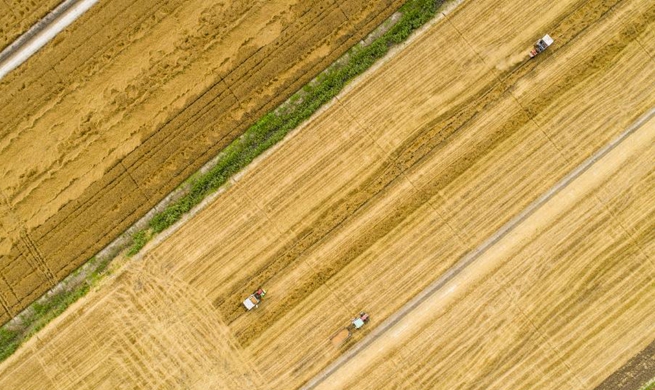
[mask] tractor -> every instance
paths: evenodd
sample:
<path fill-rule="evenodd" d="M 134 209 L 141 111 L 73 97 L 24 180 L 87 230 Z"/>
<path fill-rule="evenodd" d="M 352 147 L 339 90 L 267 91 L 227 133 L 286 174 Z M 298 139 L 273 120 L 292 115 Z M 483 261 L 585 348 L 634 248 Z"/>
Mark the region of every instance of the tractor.
<path fill-rule="evenodd" d="M 348 326 L 343 328 L 335 333 L 331 338 L 331 343 L 336 347 L 338 347 L 344 343 L 351 337 L 353 330 L 359 329 L 365 325 L 370 319 L 368 314 L 364 312 L 360 312 L 358 316 L 351 320 L 351 322 Z"/>

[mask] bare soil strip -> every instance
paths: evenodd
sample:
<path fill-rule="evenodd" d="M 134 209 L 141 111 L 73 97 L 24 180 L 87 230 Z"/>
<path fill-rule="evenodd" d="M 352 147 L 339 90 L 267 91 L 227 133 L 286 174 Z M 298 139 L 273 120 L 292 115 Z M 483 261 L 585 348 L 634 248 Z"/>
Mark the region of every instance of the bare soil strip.
<path fill-rule="evenodd" d="M 630 360 L 622 367 L 613 373 L 599 385 L 594 390 L 641 390 L 644 385 L 649 381 L 655 378 L 655 340 Z"/>

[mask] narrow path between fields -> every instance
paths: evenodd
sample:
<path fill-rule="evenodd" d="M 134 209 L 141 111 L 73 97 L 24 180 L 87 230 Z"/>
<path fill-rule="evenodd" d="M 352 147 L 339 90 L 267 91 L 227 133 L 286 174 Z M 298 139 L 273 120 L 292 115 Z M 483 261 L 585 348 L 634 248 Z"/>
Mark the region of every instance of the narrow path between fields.
<path fill-rule="evenodd" d="M 478 247 L 467 254 L 457 263 L 376 328 L 358 344 L 349 350 L 307 383 L 302 389 L 307 390 L 315 388 L 342 366 L 352 359 L 360 352 L 365 349 L 407 315 L 478 259 L 482 255 L 504 237 L 512 231 L 548 201 L 574 181 L 591 167 L 619 145 L 655 115 L 655 106 L 631 125 L 616 138 L 600 149 L 574 169 L 562 179 L 528 206 L 520 213 L 504 225 Z"/>
<path fill-rule="evenodd" d="M 10 45 L 0 53 L 0 79 L 19 66 L 62 31 L 99 1 L 97 0 L 67 0 L 63 2 Z"/>

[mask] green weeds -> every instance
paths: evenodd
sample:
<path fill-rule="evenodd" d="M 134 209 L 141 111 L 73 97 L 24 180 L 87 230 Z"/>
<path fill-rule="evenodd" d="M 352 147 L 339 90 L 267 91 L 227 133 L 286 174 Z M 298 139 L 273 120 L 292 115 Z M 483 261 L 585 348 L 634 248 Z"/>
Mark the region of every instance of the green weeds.
<path fill-rule="evenodd" d="M 655 390 L 655 378 L 653 378 L 643 386 L 640 390 Z"/>
<path fill-rule="evenodd" d="M 109 263 L 109 259 L 100 261 L 93 257 L 88 263 L 95 269 L 86 276 L 81 284 L 69 288 L 65 288 L 61 291 L 54 294 L 47 299 L 35 302 L 30 306 L 32 313 L 23 317 L 22 323 L 13 329 L 6 325 L 0 329 L 0 362 L 15 352 L 22 343 L 44 327 L 53 319 L 65 311 L 68 307 L 90 291 L 91 287 L 97 283 L 101 278 Z"/>
<path fill-rule="evenodd" d="M 333 67 L 319 76 L 316 82 L 307 85 L 291 97 L 291 105 L 284 109 L 268 113 L 246 131 L 243 135 L 228 146 L 221 154 L 216 165 L 208 172 L 195 178 L 188 193 L 159 213 L 149 222 L 149 227 L 133 234 L 133 244 L 128 253 L 131 256 L 139 252 L 151 238 L 172 225 L 207 196 L 226 183 L 231 177 L 249 164 L 259 155 L 281 140 L 290 132 L 338 94 L 349 82 L 372 66 L 375 62 L 384 56 L 392 46 L 402 42 L 434 16 L 443 1 L 427 0 L 409 0 L 400 8 L 401 18 L 391 29 L 367 46 L 357 45 L 349 51 L 349 60 L 343 65 Z"/>
<path fill-rule="evenodd" d="M 253 125 L 240 137 L 222 151 L 215 166 L 205 174 L 194 175 L 186 182 L 192 184 L 189 192 L 159 213 L 149 222 L 148 228 L 136 232 L 132 238 L 132 244 L 128 251 L 129 257 L 137 254 L 147 243 L 153 237 L 173 224 L 210 194 L 226 183 L 231 177 L 250 163 L 259 155 L 281 140 L 290 132 L 338 94 L 350 81 L 365 71 L 378 60 L 384 56 L 392 46 L 400 43 L 409 37 L 411 33 L 431 19 L 436 13 L 443 1 L 427 0 L 409 0 L 400 8 L 401 18 L 391 29 L 367 46 L 357 45 L 348 52 L 348 62 L 331 67 L 313 82 L 307 85 L 291 97 L 289 105 L 267 114 Z M 21 344 L 90 290 L 101 278 L 109 262 L 108 258 L 100 264 L 94 264 L 97 260 L 93 257 L 89 262 L 96 268 L 85 277 L 83 282 L 53 295 L 42 303 L 36 302 L 31 305 L 32 315 L 24 316 L 22 324 L 13 329 L 6 325 L 0 329 L 0 362 L 11 355 Z M 72 274 L 79 277 L 81 269 Z"/>

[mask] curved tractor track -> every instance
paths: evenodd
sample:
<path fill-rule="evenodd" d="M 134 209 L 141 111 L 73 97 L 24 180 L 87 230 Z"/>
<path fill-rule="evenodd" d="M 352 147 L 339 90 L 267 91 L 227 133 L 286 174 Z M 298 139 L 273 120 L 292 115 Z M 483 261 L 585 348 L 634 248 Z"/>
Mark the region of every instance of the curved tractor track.
<path fill-rule="evenodd" d="M 650 119 L 544 203 L 538 201 L 654 107 L 655 6 L 639 0 L 471 0 L 462 4 L 360 79 L 184 224 L 79 304 L 0 366 L 0 387 L 80 389 L 99 387 L 119 377 L 127 387 L 144 388 L 174 384 L 191 388 L 301 388 L 380 327 L 400 309 L 490 239 L 493 243 L 481 256 L 326 379 L 317 388 L 592 389 L 652 342 L 655 319 L 655 172 L 655 121 Z M 371 321 L 337 349 L 329 338 L 362 310 L 370 314 Z M 526 61 L 531 44 L 548 32 L 556 43 L 534 60 Z M 542 205 L 497 242 L 493 236 L 535 202 Z M 261 285 L 268 293 L 257 309 L 246 313 L 240 302 Z M 210 367 L 197 365 L 206 356 Z M 181 353 L 165 354 L 173 346 Z"/>

